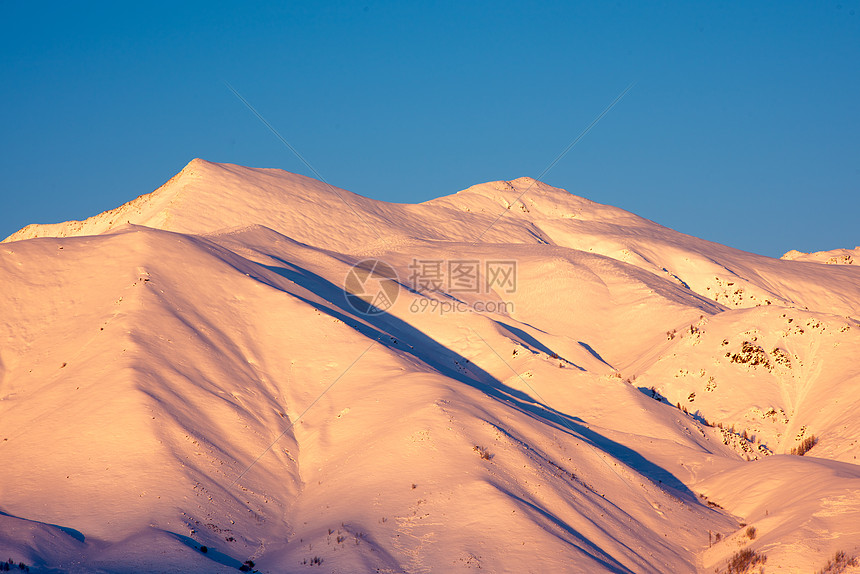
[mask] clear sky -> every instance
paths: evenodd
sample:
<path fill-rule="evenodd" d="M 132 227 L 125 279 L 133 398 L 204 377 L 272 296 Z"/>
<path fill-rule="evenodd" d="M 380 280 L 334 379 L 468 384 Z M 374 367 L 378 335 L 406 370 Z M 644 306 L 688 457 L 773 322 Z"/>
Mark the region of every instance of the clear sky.
<path fill-rule="evenodd" d="M 496 2 L 386 2 L 158 3 L 3 2 L 0 19 L 0 92 L 2 96 L 0 237 L 30 223 L 82 219 L 154 190 L 194 158 L 311 174 L 224 85 L 229 81 L 330 183 L 373 198 L 399 202 L 419 202 L 486 181 L 538 175 L 632 81 L 634 89 L 542 180 L 593 200 L 618 206 L 683 232 L 773 257 L 791 249 L 812 251 L 860 245 L 860 0 L 809 2 Z"/>

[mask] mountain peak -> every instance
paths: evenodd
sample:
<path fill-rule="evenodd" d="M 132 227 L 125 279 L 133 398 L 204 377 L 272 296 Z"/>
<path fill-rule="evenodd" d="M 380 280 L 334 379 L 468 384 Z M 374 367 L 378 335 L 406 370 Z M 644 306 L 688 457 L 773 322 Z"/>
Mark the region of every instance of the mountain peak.
<path fill-rule="evenodd" d="M 262 225 L 307 244 L 346 251 L 385 244 L 387 238 L 410 237 L 418 239 L 471 241 L 479 237 L 487 241 L 532 242 L 542 234 L 533 229 L 520 229 L 535 217 L 566 217 L 599 205 L 529 177 L 478 184 L 458 193 L 432 200 L 420 205 L 387 203 L 364 197 L 311 178 L 277 169 L 247 167 L 195 158 L 155 191 L 140 196 L 126 204 L 84 220 L 44 225 L 30 225 L 10 236 L 6 242 L 41 237 L 61 237 L 110 233 L 120 225 L 132 224 L 185 233 L 204 235 L 251 225 Z M 501 211 L 513 207 L 520 217 L 494 223 Z M 485 238 L 480 231 L 494 227 Z"/>
<path fill-rule="evenodd" d="M 515 192 L 522 193 L 543 192 L 570 195 L 566 190 L 552 186 L 529 176 L 524 176 L 509 180 L 502 180 L 492 181 L 474 185 L 464 190 L 458 192 L 458 194 L 471 193 L 492 193 L 493 191 L 500 192 Z"/>
<path fill-rule="evenodd" d="M 800 261 L 822 263 L 832 265 L 855 265 L 860 264 L 860 245 L 852 249 L 835 249 L 810 253 L 806 253 L 796 250 L 792 250 L 779 257 L 783 260 Z"/>
<path fill-rule="evenodd" d="M 140 196 L 125 204 L 82 221 L 71 221 L 55 224 L 31 224 L 7 238 L 6 242 L 39 237 L 60 237 L 109 233 L 119 225 L 132 224 L 191 234 L 209 234 L 221 229 L 257 224 L 288 232 L 294 227 L 308 227 L 296 220 L 309 213 L 315 217 L 340 211 L 357 212 L 355 204 L 373 201 L 304 176 L 277 169 L 251 168 L 195 158 L 155 191 Z"/>

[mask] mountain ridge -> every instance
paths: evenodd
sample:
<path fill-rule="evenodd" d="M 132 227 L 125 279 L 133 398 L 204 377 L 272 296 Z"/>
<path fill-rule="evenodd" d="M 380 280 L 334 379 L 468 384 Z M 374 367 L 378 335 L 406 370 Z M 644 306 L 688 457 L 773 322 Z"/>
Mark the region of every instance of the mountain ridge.
<path fill-rule="evenodd" d="M 196 159 L 157 190 L 88 220 L 43 226 L 31 224 L 3 241 L 8 242 L 40 236 L 64 236 L 106 233 L 127 222 L 186 233 L 209 234 L 231 228 L 260 224 L 307 244 L 343 252 L 367 251 L 416 239 L 489 243 L 551 244 L 601 254 L 669 278 L 717 302 L 734 308 L 776 303 L 815 309 L 819 304 L 814 296 L 821 273 L 833 276 L 841 301 L 833 308 L 832 296 L 827 298 L 827 309 L 858 319 L 860 307 L 851 295 L 854 271 L 836 271 L 834 267 L 805 267 L 798 261 L 778 260 L 748 253 L 680 233 L 620 209 L 596 203 L 526 177 L 510 182 L 490 182 L 419 204 L 394 204 L 368 199 L 308 178 L 275 169 L 248 168 Z M 779 278 L 790 268 L 794 281 L 804 284 L 806 288 L 786 291 Z M 243 194 L 252 193 L 253 202 L 245 202 Z M 222 198 L 224 204 L 215 207 L 213 198 Z M 339 221 L 337 226 L 329 225 L 331 217 Z"/>
<path fill-rule="evenodd" d="M 259 571 L 461 571 L 714 572 L 741 548 L 768 555 L 767 567 L 815 572 L 838 550 L 859 555 L 860 490 L 858 409 L 860 284 L 856 266 L 773 260 L 692 238 L 610 206 L 603 206 L 528 178 L 483 184 L 417 205 L 383 204 L 344 192 L 355 213 L 326 184 L 287 173 L 194 161 L 156 192 L 84 221 L 27 231 L 39 236 L 0 243 L 0 550 L 42 572 L 173 570 L 230 573 L 251 559 Z M 465 291 L 446 281 L 428 289 L 414 282 L 418 262 L 515 262 L 515 283 Z M 346 277 L 367 258 L 384 262 L 396 276 L 397 295 L 385 313 L 364 313 L 352 305 Z M 230 198 L 226 205 L 196 208 L 188 199 Z M 787 454 L 812 437 L 811 451 L 804 457 Z M 266 207 L 242 205 L 250 196 Z M 378 237 L 364 222 L 380 223 Z"/>

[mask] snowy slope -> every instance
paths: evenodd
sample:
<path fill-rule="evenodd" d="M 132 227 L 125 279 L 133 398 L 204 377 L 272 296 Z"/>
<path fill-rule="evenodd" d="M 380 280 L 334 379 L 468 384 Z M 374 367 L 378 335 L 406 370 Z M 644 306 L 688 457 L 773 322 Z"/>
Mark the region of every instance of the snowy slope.
<path fill-rule="evenodd" d="M 5 241 L 47 236 L 59 237 L 100 234 L 129 223 L 185 233 L 203 234 L 230 227 L 263 225 L 309 245 L 353 254 L 381 246 L 395 246 L 411 239 L 490 243 L 551 244 L 601 254 L 666 277 L 725 306 L 744 307 L 777 303 L 853 316 L 860 315 L 856 297 L 856 269 L 807 265 L 759 256 L 684 235 L 617 208 L 598 204 L 529 178 L 482 184 L 453 195 L 417 205 L 393 204 L 371 200 L 299 175 L 271 169 L 256 169 L 195 159 L 161 188 L 117 208 L 81 222 L 27 226 Z"/>
<path fill-rule="evenodd" d="M 860 259 L 860 246 L 853 249 L 838 249 L 809 253 L 805 253 L 794 250 L 789 251 L 780 258 L 784 260 L 805 261 L 823 263 L 833 265 L 856 265 Z"/>
<path fill-rule="evenodd" d="M 447 572 L 479 568 L 493 572 L 712 572 L 743 547 L 767 553 L 769 570 L 812 572 L 839 550 L 858 555 L 858 366 L 859 268 L 765 258 L 683 235 L 619 209 L 594 203 L 528 178 L 489 183 L 419 205 L 379 203 L 295 174 L 195 160 L 157 191 L 82 222 L 28 226 L 0 244 L 0 551 L 39 570 L 64 572 L 237 571 L 248 559 L 262 572 Z M 416 261 L 516 261 L 516 288 L 473 293 L 444 288 L 423 292 L 408 283 Z M 367 315 L 353 309 L 343 288 L 353 266 L 370 257 L 386 262 L 400 278 L 398 297 L 387 313 Z M 805 457 L 782 455 L 813 433 L 819 441 Z M 741 523 L 757 524 L 759 535 L 750 541 Z"/>

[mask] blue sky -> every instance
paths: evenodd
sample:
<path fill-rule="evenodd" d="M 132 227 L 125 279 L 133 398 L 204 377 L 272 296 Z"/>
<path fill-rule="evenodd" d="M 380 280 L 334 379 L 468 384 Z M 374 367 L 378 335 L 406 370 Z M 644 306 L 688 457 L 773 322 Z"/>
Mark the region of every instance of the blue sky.
<path fill-rule="evenodd" d="M 537 175 L 632 81 L 635 88 L 542 180 L 593 200 L 618 206 L 683 232 L 773 257 L 791 249 L 810 251 L 860 245 L 860 0 L 828 2 L 439 2 L 225 3 L 141 3 L 136 5 L 4 2 L 0 22 L 0 72 L 3 107 L 0 237 L 30 223 L 85 218 L 155 189 L 195 157 L 313 175 L 232 94 L 224 82 L 232 84 L 330 183 L 376 199 L 416 203 L 486 181 Z"/>

